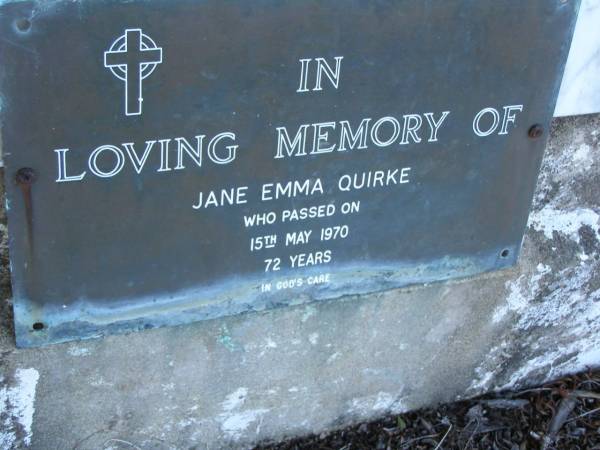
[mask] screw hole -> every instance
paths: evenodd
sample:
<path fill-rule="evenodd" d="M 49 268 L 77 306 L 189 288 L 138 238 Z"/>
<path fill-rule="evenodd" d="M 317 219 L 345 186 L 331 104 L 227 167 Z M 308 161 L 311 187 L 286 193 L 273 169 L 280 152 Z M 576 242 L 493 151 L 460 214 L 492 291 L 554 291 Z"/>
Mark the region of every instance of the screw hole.
<path fill-rule="evenodd" d="M 18 170 L 15 177 L 17 184 L 23 185 L 24 184 L 30 184 L 34 182 L 35 180 L 35 172 L 33 169 L 25 167 Z"/>
<path fill-rule="evenodd" d="M 44 329 L 45 327 L 44 323 L 40 322 L 37 322 L 33 324 L 32 328 L 36 331 L 40 331 Z"/>
<path fill-rule="evenodd" d="M 507 258 L 510 254 L 510 250 L 506 249 L 504 249 L 501 253 L 501 257 L 503 258 Z"/>
<path fill-rule="evenodd" d="M 23 18 L 21 18 L 16 20 L 15 24 L 17 29 L 21 32 L 26 32 L 31 28 L 31 24 L 30 20 Z"/>

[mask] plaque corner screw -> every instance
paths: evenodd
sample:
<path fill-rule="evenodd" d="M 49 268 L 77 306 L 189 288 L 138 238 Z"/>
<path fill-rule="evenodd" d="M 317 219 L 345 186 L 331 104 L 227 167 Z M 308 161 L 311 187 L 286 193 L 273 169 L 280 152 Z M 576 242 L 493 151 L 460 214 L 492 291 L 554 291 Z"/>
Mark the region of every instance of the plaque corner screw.
<path fill-rule="evenodd" d="M 31 22 L 29 19 L 25 18 L 20 18 L 16 20 L 14 24 L 18 32 L 22 33 L 26 33 L 30 30 L 31 26 Z"/>
<path fill-rule="evenodd" d="M 17 184 L 22 185 L 30 185 L 34 182 L 36 178 L 36 174 L 33 168 L 26 167 L 19 169 L 16 173 L 15 179 Z"/>
<path fill-rule="evenodd" d="M 529 128 L 528 134 L 529 138 L 533 139 L 537 139 L 541 137 L 544 133 L 544 129 L 542 125 L 540 124 L 535 124 Z"/>

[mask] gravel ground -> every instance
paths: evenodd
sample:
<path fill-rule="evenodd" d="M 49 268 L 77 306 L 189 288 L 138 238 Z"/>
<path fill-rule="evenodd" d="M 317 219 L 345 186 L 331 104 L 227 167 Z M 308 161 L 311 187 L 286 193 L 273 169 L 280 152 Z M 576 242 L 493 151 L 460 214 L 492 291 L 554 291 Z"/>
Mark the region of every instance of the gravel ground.
<path fill-rule="evenodd" d="M 378 421 L 360 424 L 341 430 L 291 440 L 279 443 L 270 443 L 257 446 L 256 450 L 334 449 L 338 450 L 365 449 L 391 450 L 402 449 L 492 449 L 496 450 L 557 449 L 600 449 L 600 372 L 588 372 L 537 388 L 516 392 L 505 392 L 410 413 L 387 417 Z"/>

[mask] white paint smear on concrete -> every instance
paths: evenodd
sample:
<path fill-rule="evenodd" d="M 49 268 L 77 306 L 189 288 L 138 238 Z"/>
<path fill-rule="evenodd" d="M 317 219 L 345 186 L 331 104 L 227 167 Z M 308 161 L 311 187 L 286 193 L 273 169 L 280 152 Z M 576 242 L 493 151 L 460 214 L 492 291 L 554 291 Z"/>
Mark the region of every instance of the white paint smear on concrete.
<path fill-rule="evenodd" d="M 250 426 L 250 425 L 262 418 L 269 410 L 260 408 L 250 409 L 240 411 L 246 400 L 248 393 L 248 389 L 244 387 L 240 387 L 227 396 L 221 405 L 224 411 L 219 417 L 220 427 L 223 433 L 230 439 L 239 440 Z M 256 435 L 260 430 L 260 421 L 256 429 Z"/>
<path fill-rule="evenodd" d="M 223 409 L 226 411 L 230 411 L 234 409 L 238 408 L 243 405 L 244 402 L 248 393 L 247 388 L 241 387 L 235 391 L 228 395 L 225 400 L 222 404 Z"/>
<path fill-rule="evenodd" d="M 90 355 L 90 352 L 88 348 L 74 346 L 68 349 L 68 353 L 72 356 L 80 357 L 82 356 L 86 356 Z"/>
<path fill-rule="evenodd" d="M 585 225 L 589 226 L 597 232 L 598 224 L 599 226 L 600 217 L 595 211 L 585 208 L 579 208 L 569 211 L 557 209 L 548 206 L 539 211 L 532 213 L 529 221 L 529 225 L 538 231 L 543 231 L 547 239 L 552 239 L 554 231 L 559 232 L 568 236 L 579 243 L 579 237 L 578 232 L 581 227 Z"/>
<path fill-rule="evenodd" d="M 230 438 L 239 439 L 252 423 L 256 422 L 263 415 L 269 411 L 266 409 L 252 409 L 225 416 L 220 429 Z M 257 431 L 258 435 L 259 426 L 258 424 Z"/>
<path fill-rule="evenodd" d="M 495 311 L 492 318 L 493 323 L 498 323 L 502 321 L 509 312 L 518 313 L 523 313 L 531 302 L 539 292 L 540 288 L 540 283 L 545 274 L 551 273 L 551 268 L 540 263 L 537 267 L 537 273 L 533 275 L 527 281 L 525 275 L 520 276 L 517 280 L 506 282 L 506 286 L 508 293 L 506 303 L 498 307 Z"/>
<path fill-rule="evenodd" d="M 35 369 L 32 368 L 28 369 L 17 369 L 15 373 L 15 381 L 13 386 L 4 385 L 0 390 L 0 410 L 5 418 L 1 425 L 0 434 L 0 448 L 7 449 L 12 448 L 19 443 L 17 441 L 19 433 L 23 433 L 23 444 L 28 447 L 31 442 L 35 395 L 37 383 L 39 379 L 39 372 Z"/>
<path fill-rule="evenodd" d="M 362 416 L 367 417 L 371 415 L 371 411 L 375 411 L 379 413 L 385 412 L 386 413 L 398 414 L 406 411 L 407 409 L 403 403 L 402 398 L 399 394 L 394 395 L 394 394 L 386 392 L 379 392 L 378 394 L 352 399 L 349 409 L 351 413 L 356 413 Z"/>

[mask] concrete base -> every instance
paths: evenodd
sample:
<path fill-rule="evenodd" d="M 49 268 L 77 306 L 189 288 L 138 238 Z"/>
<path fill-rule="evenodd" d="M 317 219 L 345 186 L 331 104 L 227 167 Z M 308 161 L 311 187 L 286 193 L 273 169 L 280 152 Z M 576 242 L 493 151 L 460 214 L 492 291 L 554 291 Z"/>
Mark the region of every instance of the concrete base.
<path fill-rule="evenodd" d="M 29 350 L 16 350 L 9 327 L 9 309 L 3 304 L 0 343 L 0 447 L 47 449 L 160 449 L 248 447 L 259 441 L 316 432 L 484 392 L 540 382 L 600 364 L 600 265 L 600 115 L 556 120 L 518 268 L 462 282 L 438 284 L 232 317 L 176 328 L 163 329 Z"/>

